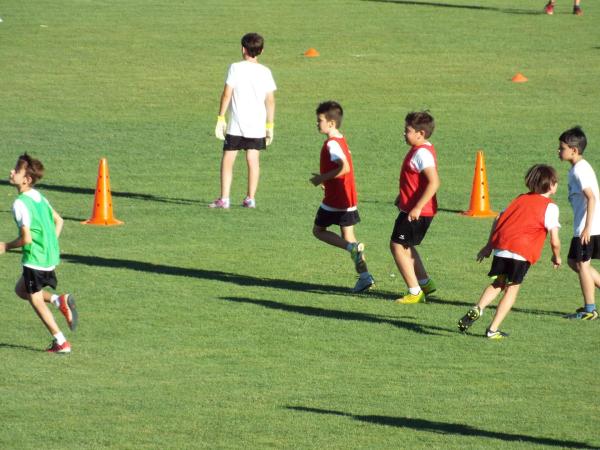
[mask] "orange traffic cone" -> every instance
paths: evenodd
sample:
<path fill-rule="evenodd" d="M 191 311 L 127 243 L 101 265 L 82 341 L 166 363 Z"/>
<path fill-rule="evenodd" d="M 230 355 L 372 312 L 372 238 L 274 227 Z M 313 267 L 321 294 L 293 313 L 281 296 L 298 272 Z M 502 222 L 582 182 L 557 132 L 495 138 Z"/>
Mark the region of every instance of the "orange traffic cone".
<path fill-rule="evenodd" d="M 498 215 L 498 213 L 490 209 L 488 186 L 486 171 L 484 160 L 483 151 L 478 151 L 477 153 L 475 171 L 473 181 L 469 210 L 462 213 L 464 215 L 475 217 L 494 217 Z"/>
<path fill-rule="evenodd" d="M 123 222 L 118 220 L 113 217 L 112 201 L 109 176 L 108 166 L 106 158 L 102 158 L 99 165 L 97 185 L 95 195 L 92 216 L 89 220 L 82 222 L 82 224 L 105 225 L 103 226 L 118 225 L 123 224 Z"/>
<path fill-rule="evenodd" d="M 316 57 L 320 56 L 320 53 L 314 48 L 310 48 L 304 52 L 304 56 L 309 57 Z"/>
<path fill-rule="evenodd" d="M 528 80 L 523 74 L 519 72 L 512 77 L 511 81 L 513 82 L 520 83 L 527 82 Z"/>

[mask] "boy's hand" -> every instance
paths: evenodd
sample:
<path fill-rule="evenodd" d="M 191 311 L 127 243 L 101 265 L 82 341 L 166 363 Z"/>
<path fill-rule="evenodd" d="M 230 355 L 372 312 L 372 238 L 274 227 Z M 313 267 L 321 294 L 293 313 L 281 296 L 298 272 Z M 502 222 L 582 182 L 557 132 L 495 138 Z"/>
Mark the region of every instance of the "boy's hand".
<path fill-rule="evenodd" d="M 561 265 L 562 262 L 560 256 L 554 256 L 554 254 L 551 258 L 551 260 L 553 264 L 554 269 L 558 269 Z"/>
<path fill-rule="evenodd" d="M 218 116 L 217 121 L 217 123 L 215 129 L 215 135 L 217 139 L 221 140 L 225 140 L 226 128 L 227 126 L 226 121 L 224 116 Z"/>
<path fill-rule="evenodd" d="M 581 241 L 582 245 L 586 245 L 590 243 L 590 232 L 588 228 L 586 228 L 588 227 L 584 228 L 580 236 Z"/>
<path fill-rule="evenodd" d="M 492 247 L 490 245 L 486 245 L 479 251 L 476 258 L 477 262 L 481 262 L 484 259 L 489 257 L 492 251 Z"/>
<path fill-rule="evenodd" d="M 313 175 L 309 180 L 314 186 L 318 186 L 318 185 L 322 184 L 321 178 L 320 174 L 315 174 L 314 172 Z"/>
<path fill-rule="evenodd" d="M 6 243 L 4 242 L 0 242 L 0 254 L 4 254 L 6 251 Z"/>
<path fill-rule="evenodd" d="M 273 140 L 274 136 L 274 124 L 272 123 L 267 123 L 266 126 L 266 145 L 269 146 L 270 146 Z"/>
<path fill-rule="evenodd" d="M 408 218 L 409 222 L 418 220 L 420 216 L 422 209 L 423 208 L 419 208 L 415 207 L 408 213 Z"/>

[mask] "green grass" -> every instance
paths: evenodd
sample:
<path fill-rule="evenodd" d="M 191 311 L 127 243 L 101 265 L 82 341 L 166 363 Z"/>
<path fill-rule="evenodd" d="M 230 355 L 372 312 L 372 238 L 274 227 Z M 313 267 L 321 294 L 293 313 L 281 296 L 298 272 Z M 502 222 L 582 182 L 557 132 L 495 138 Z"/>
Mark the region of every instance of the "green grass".
<path fill-rule="evenodd" d="M 61 243 L 60 289 L 76 294 L 82 322 L 76 334 L 67 333 L 75 351 L 68 357 L 52 357 L 41 352 L 50 339 L 29 306 L 11 292 L 20 272 L 18 252 L 0 257 L 3 326 L 0 332 L 1 449 L 258 448 L 599 448 L 598 323 L 573 323 L 559 318 L 582 303 L 576 276 L 565 267 L 553 272 L 548 250 L 530 272 L 504 328 L 512 337 L 502 343 L 480 338 L 491 311 L 464 337 L 456 331 L 456 322 L 484 289 L 489 263 L 477 264 L 474 257 L 486 239 L 491 221 L 466 218 L 455 213 L 468 207 L 476 150 L 485 150 L 492 207 L 498 211 L 524 189 L 522 176 L 533 162 L 552 163 L 561 175 L 558 196 L 564 259 L 571 235 L 572 215 L 567 199 L 567 167 L 556 160 L 557 136 L 568 127 L 581 123 L 588 136 L 587 160 L 600 169 L 598 5 L 584 1 L 585 17 L 572 17 L 570 1 L 560 1 L 553 18 L 541 14 L 542 0 L 322 1 L 74 1 L 5 0 L 0 11 L 0 166 L 7 175 L 19 153 L 29 151 L 48 167 L 41 189 L 67 221 Z M 248 30 L 263 33 L 267 45 L 261 61 L 271 67 L 278 85 L 275 142 L 263 156 L 257 210 L 211 211 L 205 205 L 218 195 L 220 144 L 211 134 L 227 65 L 239 58 L 239 38 Z M 387 247 L 396 212 L 393 206 L 400 163 L 406 150 L 401 133 L 406 112 L 429 107 L 438 124 L 432 139 L 438 150 L 441 210 L 419 251 L 440 289 L 429 304 L 402 307 L 389 302 L 404 289 Z M 314 110 L 318 102 L 331 98 L 340 101 L 347 112 L 343 128 L 353 152 L 362 221 L 355 231 L 366 244 L 369 266 L 378 281 L 376 291 L 362 297 L 348 294 L 355 281 L 349 256 L 315 240 L 310 229 L 322 193 L 308 183 L 323 138 L 316 132 Z M 99 158 L 108 157 L 116 217 L 126 224 L 112 229 L 79 225 L 90 216 Z M 10 212 L 15 190 L 0 182 L 0 240 L 12 240 L 17 233 Z M 232 201 L 237 204 L 244 196 L 246 171 L 242 154 L 236 166 Z M 321 57 L 307 60 L 301 54 L 310 46 L 319 49 Z M 508 80 L 519 70 L 531 80 L 515 85 Z"/>

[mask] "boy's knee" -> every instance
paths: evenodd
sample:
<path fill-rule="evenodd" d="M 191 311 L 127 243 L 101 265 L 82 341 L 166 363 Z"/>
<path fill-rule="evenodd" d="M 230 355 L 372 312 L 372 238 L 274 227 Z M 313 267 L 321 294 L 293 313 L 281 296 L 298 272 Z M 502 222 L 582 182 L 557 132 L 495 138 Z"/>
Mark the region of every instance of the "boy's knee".
<path fill-rule="evenodd" d="M 577 262 L 576 260 L 572 259 L 568 259 L 568 265 L 574 272 L 579 273 L 583 263 L 581 262 Z"/>
<path fill-rule="evenodd" d="M 322 227 L 315 225 L 313 228 L 312 232 L 314 237 L 315 237 L 318 239 L 320 239 L 321 235 L 326 229 Z"/>

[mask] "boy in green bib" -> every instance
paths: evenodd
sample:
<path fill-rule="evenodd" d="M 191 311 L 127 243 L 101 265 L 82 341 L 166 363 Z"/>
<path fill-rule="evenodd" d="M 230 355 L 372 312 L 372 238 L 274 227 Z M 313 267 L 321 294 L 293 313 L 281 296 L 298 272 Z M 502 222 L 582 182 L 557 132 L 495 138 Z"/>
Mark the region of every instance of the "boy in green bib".
<path fill-rule="evenodd" d="M 54 269 L 60 263 L 58 239 L 63 227 L 63 220 L 50 205 L 46 198 L 32 186 L 43 177 L 44 167 L 40 161 L 32 158 L 26 153 L 19 157 L 14 169 L 10 173 L 9 182 L 15 186 L 19 194 L 13 205 L 13 215 L 19 231 L 19 236 L 11 242 L 0 242 L 0 254 L 14 248 L 22 248 L 22 257 L 23 273 L 14 290 L 19 297 L 30 302 L 34 310 L 54 338 L 47 352 L 63 354 L 71 352 L 71 346 L 62 333 L 46 303 L 52 303 L 59 309 L 66 319 L 68 326 L 72 331 L 76 328 L 78 320 L 74 297 L 70 294 L 56 295 L 42 289 L 47 286 L 56 289 L 57 281 Z"/>

